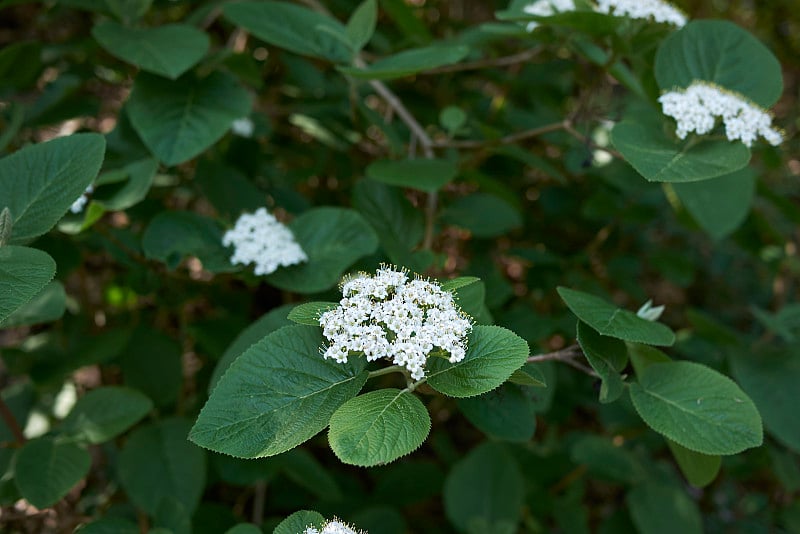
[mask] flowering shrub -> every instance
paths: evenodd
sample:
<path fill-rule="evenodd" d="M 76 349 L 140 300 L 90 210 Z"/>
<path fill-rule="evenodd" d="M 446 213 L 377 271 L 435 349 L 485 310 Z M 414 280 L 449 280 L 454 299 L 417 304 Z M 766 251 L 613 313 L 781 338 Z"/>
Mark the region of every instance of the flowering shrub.
<path fill-rule="evenodd" d="M 480 2 L 373 0 L 100 1 L 58 0 L 47 3 L 5 2 L 0 63 L 0 521 L 3 532 L 120 532 L 328 534 L 611 532 L 794 532 L 800 523 L 800 423 L 793 399 L 800 376 L 797 111 L 800 18 L 790 0 L 760 3 L 558 0 Z"/>

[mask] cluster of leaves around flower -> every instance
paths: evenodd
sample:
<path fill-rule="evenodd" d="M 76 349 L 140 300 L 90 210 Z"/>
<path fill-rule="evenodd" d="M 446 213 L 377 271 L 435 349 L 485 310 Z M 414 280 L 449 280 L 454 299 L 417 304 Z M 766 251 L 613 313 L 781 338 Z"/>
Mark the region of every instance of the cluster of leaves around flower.
<path fill-rule="evenodd" d="M 529 342 L 507 328 L 497 326 L 489 310 L 486 286 L 492 279 L 419 280 L 420 291 L 406 296 L 398 282 L 356 300 L 369 276 L 344 283 L 340 302 L 308 302 L 275 310 L 256 329 L 243 332 L 213 370 L 209 397 L 193 425 L 185 418 L 171 418 L 137 428 L 120 453 L 120 480 L 134 504 L 157 522 L 178 529 L 200 500 L 205 479 L 205 451 L 185 441 L 244 460 L 296 453 L 294 449 L 327 428 L 328 446 L 343 463 L 366 467 L 388 464 L 420 448 L 432 430 L 424 394 L 454 398 L 465 417 L 489 437 L 528 442 L 536 429 L 526 398 L 549 385 L 542 363 L 549 355 L 531 355 Z M 106 153 L 107 142 L 117 152 L 121 133 L 107 136 L 84 132 L 23 148 L 0 160 L 0 327 L 25 327 L 61 318 L 67 302 L 64 286 L 54 281 L 56 262 L 46 251 L 28 245 L 57 226 L 64 233 L 88 232 L 107 212 L 124 212 L 147 198 L 160 164 L 176 167 L 210 150 L 238 120 L 252 113 L 252 97 L 226 69 L 201 76 L 189 72 L 210 48 L 207 33 L 185 24 L 140 29 L 128 23 L 142 14 L 117 12 L 123 8 L 109 1 L 107 10 L 125 23 L 98 21 L 91 34 L 110 54 L 143 70 L 136 77 L 125 109 L 126 125 L 142 143 L 118 164 Z M 796 362 L 763 369 L 737 352 L 729 361 L 745 390 L 712 366 L 673 358 L 660 349 L 674 345 L 677 336 L 646 309 L 640 315 L 612 304 L 609 300 L 569 288 L 558 288 L 561 299 L 578 320 L 575 327 L 578 351 L 589 364 L 585 370 L 599 381 L 599 403 L 629 401 L 641 420 L 664 439 L 686 480 L 699 487 L 712 483 L 721 467 L 721 458 L 763 444 L 762 418 L 776 440 L 798 448 L 796 429 L 774 407 L 782 402 L 769 385 L 770 380 L 787 380 L 783 371 Z M 355 190 L 354 208 L 309 207 L 285 227 L 258 210 L 271 228 L 281 230 L 280 252 L 270 258 L 273 232 L 259 232 L 256 224 L 237 232 L 236 226 L 225 238 L 221 223 L 193 211 L 163 211 L 152 217 L 134 247 L 140 261 L 162 264 L 171 272 L 187 257 L 197 258 L 207 273 L 249 277 L 239 264 L 257 263 L 257 273 L 273 287 L 300 294 L 326 293 L 358 262 L 372 266 L 378 248 L 388 259 L 421 272 L 433 265 L 437 258 L 420 245 L 426 231 L 420 222 L 407 235 L 392 229 L 398 221 L 381 212 L 385 204 L 397 209 L 398 218 L 416 219 L 397 186 L 432 199 L 458 177 L 460 165 L 453 158 L 392 158 L 372 162 Z M 718 238 L 734 230 L 741 221 L 728 213 L 710 218 L 721 182 L 754 186 L 754 176 L 741 174 L 750 160 L 753 134 L 684 138 L 691 129 L 702 135 L 719 129 L 715 116 L 722 116 L 728 130 L 743 111 L 713 114 L 701 127 L 684 124 L 685 116 L 663 110 L 678 119 L 678 136 L 664 117 L 634 104 L 611 131 L 611 141 L 621 156 L 647 181 L 666 183 L 703 227 Z M 125 363 L 126 379 L 138 387 L 103 386 L 81 397 L 51 434 L 29 440 L 11 425 L 19 449 L 1 448 L 0 460 L 13 473 L 14 494 L 41 508 L 51 506 L 86 476 L 91 466 L 89 446 L 106 444 L 173 399 L 165 397 L 158 377 L 129 378 L 137 374 L 135 363 Z M 276 48 L 336 64 L 337 70 L 351 79 L 379 82 L 459 63 L 470 53 L 470 47 L 443 43 L 400 52 L 366 65 L 359 52 L 375 34 L 377 3 L 366 0 L 344 25 L 326 15 L 286 3 L 242 1 L 222 7 L 224 19 Z M 659 40 L 653 67 L 659 90 L 720 86 L 763 114 L 756 117 L 762 135 L 778 142 L 779 133 L 763 121 L 781 93 L 780 65 L 760 42 L 729 22 L 695 21 Z M 445 483 L 445 514 L 460 532 L 514 532 L 520 517 L 524 490 L 517 460 L 497 443 L 483 443 L 455 464 Z M 501 35 L 528 38 L 525 24 L 603 37 L 635 28 L 617 4 L 608 14 L 581 3 L 571 12 L 531 15 L 517 1 L 497 19 L 511 22 L 502 26 Z M 475 237 L 498 237 L 522 225 L 517 213 L 488 193 L 476 193 L 452 204 L 441 220 L 471 231 Z M 576 48 L 591 63 L 608 67 L 609 72 L 639 98 L 656 100 L 626 63 L 590 40 L 577 40 Z M 676 509 L 686 509 L 686 496 L 661 483 L 638 485 L 629 492 L 636 524 L 645 531 L 651 502 L 677 502 Z M 339 522 L 302 511 L 277 526 L 275 533 L 347 531 Z M 596 464 L 605 455 L 619 459 L 619 452 L 607 440 L 587 438 L 574 445 L 575 456 Z M 760 312 L 764 324 L 790 338 L 794 334 L 780 317 Z M 488 496 L 471 488 L 502 487 L 488 514 L 477 504 Z M 753 194 L 724 197 L 746 214 Z M 236 215 L 254 206 L 246 193 L 228 210 Z M 453 136 L 465 121 L 452 115 L 442 123 Z M 295 123 L 323 139 L 319 126 L 295 116 Z M 185 474 L 152 490 L 162 471 Z M 633 486 L 646 468 L 636 463 L 625 481 Z M 159 45 L 154 58 L 137 44 L 146 41 Z M 129 243 L 115 236 L 111 244 L 124 252 Z M 507 426 L 495 416 L 514 412 Z M 308 28 L 319 29 L 313 40 L 305 37 Z M 227 243 L 242 247 L 232 258 Z M 352 318 L 345 311 L 359 299 Z M 380 350 L 364 342 L 371 335 Z M 247 127 L 237 128 L 241 135 L 251 135 Z"/>

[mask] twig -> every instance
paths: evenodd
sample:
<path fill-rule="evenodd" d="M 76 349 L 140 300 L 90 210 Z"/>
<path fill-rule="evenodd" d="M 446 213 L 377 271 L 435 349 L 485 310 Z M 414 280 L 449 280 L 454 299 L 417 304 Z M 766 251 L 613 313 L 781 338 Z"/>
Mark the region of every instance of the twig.
<path fill-rule="evenodd" d="M 374 371 L 369 372 L 368 379 L 388 374 L 395 372 L 403 372 L 403 368 L 398 365 L 391 366 Z"/>
<path fill-rule="evenodd" d="M 252 523 L 259 526 L 263 523 L 264 515 L 267 484 L 265 480 L 258 480 L 254 486 L 254 494 L 252 516 Z"/>
<path fill-rule="evenodd" d="M 0 415 L 14 436 L 17 443 L 21 446 L 27 441 L 20 426 L 15 416 L 6 403 L 5 400 L 0 397 Z"/>
<path fill-rule="evenodd" d="M 458 148 L 462 149 L 483 148 L 490 146 L 514 144 L 527 139 L 554 132 L 567 129 L 568 125 L 567 121 L 560 121 L 548 125 L 508 135 L 497 139 L 479 140 L 446 140 L 433 142 L 437 148 Z"/>
<path fill-rule="evenodd" d="M 540 53 L 543 47 L 536 47 L 512 55 L 495 58 L 487 58 L 466 62 L 443 66 L 420 72 L 419 75 L 432 75 L 446 73 L 458 72 L 493 67 L 500 67 L 513 65 L 527 61 L 533 58 Z"/>
<path fill-rule="evenodd" d="M 588 366 L 574 360 L 583 354 L 581 348 L 576 344 L 557 351 L 528 357 L 528 362 L 531 363 L 549 361 L 560 361 L 577 369 L 592 377 L 598 377 L 598 374 Z"/>

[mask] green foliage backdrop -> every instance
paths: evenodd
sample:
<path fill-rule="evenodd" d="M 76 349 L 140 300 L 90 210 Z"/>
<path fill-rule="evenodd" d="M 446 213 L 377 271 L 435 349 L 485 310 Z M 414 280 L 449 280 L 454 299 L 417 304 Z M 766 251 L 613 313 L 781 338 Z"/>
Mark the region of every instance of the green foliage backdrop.
<path fill-rule="evenodd" d="M 800 414 L 795 405 L 800 377 L 800 118 L 800 18 L 793 0 L 678 2 L 689 22 L 678 25 L 625 16 L 621 2 L 576 2 L 443 0 L 221 0 L 5 0 L 0 3 L 0 530 L 7 532 L 300 534 L 330 532 L 334 517 L 372 534 L 437 533 L 800 532 Z M 663 95 L 680 95 L 697 81 L 756 114 L 725 115 L 701 134 L 678 135 L 685 117 L 668 115 Z M 769 144 L 769 123 L 754 143 L 737 136 L 762 110 L 783 141 Z M 379 268 L 407 272 L 409 282 L 382 283 Z"/>

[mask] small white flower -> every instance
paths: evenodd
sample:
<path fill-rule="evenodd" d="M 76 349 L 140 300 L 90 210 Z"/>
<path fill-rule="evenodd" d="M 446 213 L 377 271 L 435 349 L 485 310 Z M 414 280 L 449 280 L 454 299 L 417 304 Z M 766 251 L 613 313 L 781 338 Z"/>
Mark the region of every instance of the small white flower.
<path fill-rule="evenodd" d="M 297 534 L 369 534 L 364 531 L 356 531 L 348 525 L 337 520 L 332 520 L 327 522 L 321 531 L 313 527 L 309 527 L 302 533 Z"/>
<path fill-rule="evenodd" d="M 522 10 L 527 14 L 545 17 L 553 15 L 562 12 L 575 10 L 574 0 L 537 0 L 532 3 L 525 6 Z M 540 25 L 533 20 L 527 24 L 526 31 L 530 32 Z"/>
<path fill-rule="evenodd" d="M 687 22 L 687 18 L 684 13 L 667 2 L 660 0 L 597 0 L 597 11 L 601 13 L 610 14 L 617 16 L 625 16 L 636 19 L 652 19 L 659 23 L 666 23 L 679 27 L 683 27 Z"/>
<path fill-rule="evenodd" d="M 88 201 L 88 196 L 92 193 L 94 189 L 91 183 L 82 194 L 73 203 L 70 207 L 69 210 L 71 213 L 76 214 L 80 213 L 85 207 Z"/>
<path fill-rule="evenodd" d="M 719 117 L 724 123 L 727 138 L 732 141 L 740 140 L 749 148 L 759 135 L 766 139 L 771 145 L 776 146 L 782 142 L 782 133 L 772 126 L 772 118 L 767 112 L 740 95 L 704 81 L 695 81 L 688 88 L 664 93 L 659 99 L 664 114 L 677 120 L 676 136 L 684 140 L 689 133 L 694 132 L 700 135 L 710 133 L 714 128 Z"/>
<path fill-rule="evenodd" d="M 243 137 L 248 138 L 252 137 L 254 130 L 254 125 L 252 121 L 249 117 L 245 117 L 234 120 L 231 126 L 231 131 L 236 135 Z"/>
<path fill-rule="evenodd" d="M 364 355 L 368 361 L 384 358 L 406 368 L 415 380 L 423 379 L 427 357 L 437 348 L 445 353 L 451 363 L 463 360 L 466 355 L 466 338 L 472 327 L 470 320 L 457 306 L 451 293 L 445 291 L 436 283 L 420 279 L 409 279 L 405 272 L 383 267 L 373 276 L 364 274 L 348 279 L 341 287 L 343 297 L 337 307 L 322 314 L 319 321 L 329 345 L 323 350 L 323 356 L 341 363 L 347 362 L 349 356 L 355 353 Z"/>
<path fill-rule="evenodd" d="M 637 312 L 637 316 L 646 320 L 651 321 L 657 321 L 660 317 L 665 309 L 664 305 L 654 307 L 652 300 L 649 300 L 641 306 Z"/>
<path fill-rule="evenodd" d="M 308 260 L 306 254 L 296 242 L 291 231 L 263 208 L 259 208 L 253 214 L 243 213 L 236 222 L 234 228 L 226 232 L 223 237 L 223 245 L 227 246 L 234 245 L 234 253 L 230 260 L 232 264 L 255 264 L 254 272 L 258 275 L 267 275 L 275 271 L 278 267 L 294 265 Z"/>

